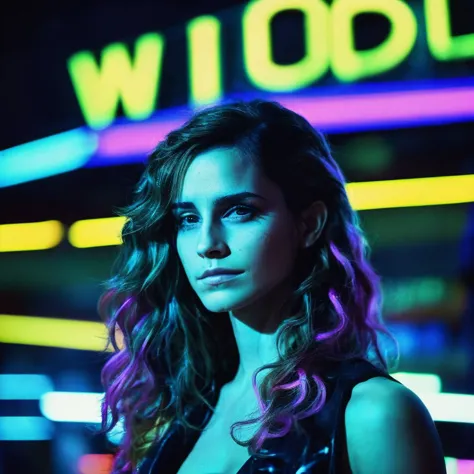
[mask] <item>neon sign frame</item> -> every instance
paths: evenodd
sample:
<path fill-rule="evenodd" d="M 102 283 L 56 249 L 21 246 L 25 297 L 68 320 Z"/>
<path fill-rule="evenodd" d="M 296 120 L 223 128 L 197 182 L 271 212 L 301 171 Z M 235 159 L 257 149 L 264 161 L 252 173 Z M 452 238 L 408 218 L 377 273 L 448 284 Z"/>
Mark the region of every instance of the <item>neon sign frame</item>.
<path fill-rule="evenodd" d="M 411 7 L 403 0 L 334 0 L 330 7 L 322 0 L 253 0 L 244 7 L 241 17 L 243 69 L 250 84 L 256 89 L 268 93 L 297 91 L 315 84 L 329 72 L 342 84 L 363 80 L 394 69 L 406 60 L 418 40 L 421 20 L 425 22 L 427 49 L 436 61 L 452 61 L 461 59 L 474 58 L 474 33 L 452 37 L 448 0 L 424 0 L 424 19 L 418 19 Z M 102 129 L 114 123 L 119 102 L 127 118 L 138 121 L 147 119 L 155 112 L 159 97 L 164 57 L 166 53 L 167 39 L 164 34 L 158 32 L 141 35 L 135 42 L 133 56 L 124 43 L 110 44 L 101 51 L 99 64 L 91 51 L 81 51 L 70 57 L 67 64 L 71 80 L 85 121 L 91 128 Z M 188 105 L 199 106 L 217 102 L 224 97 L 223 82 L 224 57 L 222 51 L 222 20 L 215 16 L 205 15 L 193 19 L 185 25 L 188 69 Z M 275 63 L 272 56 L 273 45 L 270 26 L 273 17 L 287 10 L 299 10 L 304 18 L 305 55 L 295 63 L 283 65 Z M 377 13 L 388 19 L 392 30 L 383 42 L 371 50 L 357 51 L 355 46 L 354 17 L 365 12 Z"/>

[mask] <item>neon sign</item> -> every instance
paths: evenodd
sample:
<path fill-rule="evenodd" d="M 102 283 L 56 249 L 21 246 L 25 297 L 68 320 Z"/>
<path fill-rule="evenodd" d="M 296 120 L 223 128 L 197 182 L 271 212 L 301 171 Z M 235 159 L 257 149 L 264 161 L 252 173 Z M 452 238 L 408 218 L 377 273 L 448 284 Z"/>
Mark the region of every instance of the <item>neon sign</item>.
<path fill-rule="evenodd" d="M 403 0 L 334 0 L 330 6 L 322 0 L 253 0 L 245 6 L 239 19 L 242 39 L 241 60 L 245 77 L 253 89 L 271 92 L 288 92 L 303 89 L 319 82 L 330 72 L 338 82 L 348 83 L 372 77 L 393 70 L 407 59 L 419 38 L 419 25 L 424 21 L 426 29 L 426 46 L 433 59 L 440 62 L 474 58 L 474 33 L 457 36 L 452 36 L 449 0 L 424 0 L 424 18 L 417 18 L 413 9 Z M 89 51 L 78 52 L 69 58 L 67 66 L 78 101 L 86 123 L 93 128 L 99 129 L 109 126 L 114 120 L 120 103 L 126 116 L 133 120 L 143 120 L 151 116 L 157 107 L 162 79 L 164 58 L 167 53 L 167 39 L 163 33 L 146 33 L 135 41 L 132 54 L 124 43 L 115 43 L 107 46 L 101 51 L 99 60 Z M 187 23 L 185 29 L 187 56 L 188 101 L 191 106 L 213 103 L 224 97 L 223 72 L 224 59 L 222 29 L 224 20 L 206 14 Z M 303 57 L 291 64 L 279 64 L 273 60 L 273 52 L 276 46 L 272 37 L 271 24 L 276 15 L 294 9 L 301 13 L 304 23 L 303 34 L 305 51 Z M 390 32 L 383 42 L 368 50 L 357 50 L 355 46 L 354 18 L 363 13 L 375 13 L 386 18 L 390 24 Z"/>

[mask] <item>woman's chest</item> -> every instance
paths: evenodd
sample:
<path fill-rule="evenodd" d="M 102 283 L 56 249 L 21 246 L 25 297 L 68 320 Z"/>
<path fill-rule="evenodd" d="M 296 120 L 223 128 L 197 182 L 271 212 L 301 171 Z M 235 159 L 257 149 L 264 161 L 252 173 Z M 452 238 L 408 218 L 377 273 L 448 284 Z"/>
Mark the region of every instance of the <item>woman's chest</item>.
<path fill-rule="evenodd" d="M 225 434 L 211 429 L 207 432 L 203 433 L 194 447 L 180 468 L 177 474 L 236 474 L 250 457 L 247 448 L 240 446 L 233 441 L 229 434 Z"/>
<path fill-rule="evenodd" d="M 236 474 L 250 457 L 247 447 L 240 446 L 233 440 L 230 433 L 232 424 L 238 421 L 243 421 L 255 415 L 257 408 L 257 403 L 251 400 L 236 402 L 229 398 L 218 401 L 215 411 L 205 429 L 201 434 L 193 448 L 181 466 L 177 474 Z M 253 424 L 248 427 L 234 429 L 237 439 L 246 440 L 255 434 L 258 428 L 258 424 Z"/>

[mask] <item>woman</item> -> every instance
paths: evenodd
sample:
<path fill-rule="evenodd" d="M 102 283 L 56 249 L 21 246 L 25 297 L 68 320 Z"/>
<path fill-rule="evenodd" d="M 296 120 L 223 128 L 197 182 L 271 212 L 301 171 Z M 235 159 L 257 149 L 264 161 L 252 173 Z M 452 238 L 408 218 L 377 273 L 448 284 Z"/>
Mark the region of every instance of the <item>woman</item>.
<path fill-rule="evenodd" d="M 347 197 L 343 175 L 331 155 L 327 142 L 305 119 L 273 102 L 258 101 L 220 105 L 199 112 L 180 128 L 170 133 L 150 156 L 131 205 L 121 213 L 128 218 L 122 232 L 123 241 L 113 274 L 99 303 L 99 310 L 108 323 L 110 340 L 116 350 L 101 374 L 106 393 L 103 405 L 103 429 L 108 432 L 121 420 L 126 430 L 116 458 L 114 473 L 242 474 L 255 472 L 389 474 L 436 474 L 445 472 L 443 456 L 435 426 L 423 404 L 413 393 L 388 375 L 398 358 L 387 343 L 395 341 L 381 321 L 379 279 L 367 261 L 368 246 Z M 116 331 L 123 335 L 123 348 L 117 346 Z M 242 436 L 234 433 L 236 428 L 248 429 Z M 216 271 L 226 275 L 204 278 Z"/>

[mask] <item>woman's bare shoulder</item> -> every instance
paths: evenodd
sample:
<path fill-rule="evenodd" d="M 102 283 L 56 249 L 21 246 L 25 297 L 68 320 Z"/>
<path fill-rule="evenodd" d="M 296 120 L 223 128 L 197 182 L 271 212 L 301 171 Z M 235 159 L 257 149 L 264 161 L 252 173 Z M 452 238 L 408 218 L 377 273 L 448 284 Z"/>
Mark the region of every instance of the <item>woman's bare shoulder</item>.
<path fill-rule="evenodd" d="M 354 474 L 394 474 L 402 472 L 406 474 L 442 474 L 446 473 L 443 452 L 435 425 L 427 409 L 416 394 L 403 385 L 384 377 L 374 377 L 355 386 L 345 412 L 345 418 L 347 449 L 351 468 Z"/>

